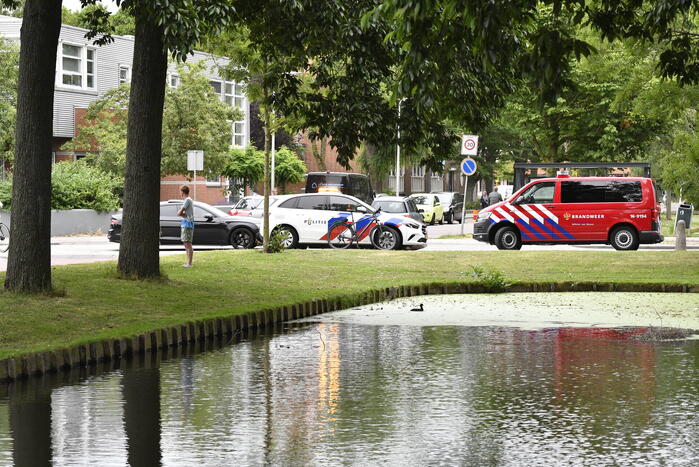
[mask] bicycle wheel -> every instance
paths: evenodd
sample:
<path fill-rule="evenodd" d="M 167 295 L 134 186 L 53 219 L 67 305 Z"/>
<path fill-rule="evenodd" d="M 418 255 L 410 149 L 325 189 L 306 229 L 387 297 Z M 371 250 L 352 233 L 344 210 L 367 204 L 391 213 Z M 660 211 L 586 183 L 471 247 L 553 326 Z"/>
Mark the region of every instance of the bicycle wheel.
<path fill-rule="evenodd" d="M 328 243 L 332 248 L 339 249 L 345 249 L 352 245 L 355 237 L 355 233 L 353 228 L 349 223 L 343 222 L 336 222 L 329 231 L 328 238 Z"/>
<path fill-rule="evenodd" d="M 9 228 L 4 224 L 0 223 L 0 252 L 4 253 L 5 251 L 6 253 L 9 248 Z"/>
<path fill-rule="evenodd" d="M 399 245 L 399 239 L 398 234 L 395 229 L 382 225 L 377 225 L 372 231 L 370 235 L 370 239 L 373 246 L 378 249 L 389 250 L 396 249 Z"/>

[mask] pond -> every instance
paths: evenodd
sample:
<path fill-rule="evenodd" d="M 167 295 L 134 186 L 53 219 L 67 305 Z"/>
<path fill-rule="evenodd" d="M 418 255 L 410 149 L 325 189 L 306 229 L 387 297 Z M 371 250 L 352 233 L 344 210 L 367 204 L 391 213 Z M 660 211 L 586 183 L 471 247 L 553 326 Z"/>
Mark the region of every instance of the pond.
<path fill-rule="evenodd" d="M 472 465 L 629 464 L 693 465 L 699 457 L 699 340 L 690 329 L 699 329 L 699 296 L 695 294 L 573 294 L 435 295 L 397 300 L 309 318 L 263 334 L 249 334 L 210 348 L 191 348 L 74 373 L 63 373 L 0 386 L 0 465 L 216 465 L 459 464 Z"/>

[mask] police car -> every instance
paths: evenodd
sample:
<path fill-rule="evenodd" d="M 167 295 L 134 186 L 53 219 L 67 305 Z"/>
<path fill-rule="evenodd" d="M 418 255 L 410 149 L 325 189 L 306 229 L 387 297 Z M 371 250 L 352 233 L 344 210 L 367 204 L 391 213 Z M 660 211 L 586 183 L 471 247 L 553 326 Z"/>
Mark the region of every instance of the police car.
<path fill-rule="evenodd" d="M 327 244 L 330 226 L 339 221 L 345 221 L 361 227 L 357 227 L 357 234 L 361 236 L 359 243 L 370 245 L 369 235 L 371 227 L 361 230 L 374 211 L 371 207 L 355 197 L 339 193 L 335 194 L 310 194 L 282 195 L 276 197 L 277 201 L 270 209 L 270 232 L 282 231 L 286 235 L 284 243 L 285 248 L 294 248 L 301 244 Z M 427 235 L 425 226 L 408 217 L 397 214 L 381 213 L 377 219 L 397 233 L 396 241 L 392 249 L 397 249 L 402 247 L 419 248 L 426 246 Z"/>
<path fill-rule="evenodd" d="M 637 250 L 640 244 L 661 243 L 664 239 L 661 233 L 659 197 L 652 179 L 637 177 L 572 177 L 562 174 L 557 177 L 536 180 L 523 187 L 508 200 L 489 206 L 479 212 L 473 235 L 474 239 L 496 245 L 498 249 L 517 250 L 524 244 L 609 244 L 618 250 Z"/>

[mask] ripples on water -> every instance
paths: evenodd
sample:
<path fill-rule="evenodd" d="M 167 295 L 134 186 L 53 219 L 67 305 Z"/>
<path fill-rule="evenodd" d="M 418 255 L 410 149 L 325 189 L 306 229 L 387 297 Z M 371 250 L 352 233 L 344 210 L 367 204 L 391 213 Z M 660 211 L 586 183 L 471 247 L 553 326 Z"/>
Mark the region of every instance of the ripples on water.
<path fill-rule="evenodd" d="M 69 384 L 21 384 L 0 388 L 0 465 L 16 465 L 52 462 L 56 465 L 118 465 L 159 462 L 169 465 L 281 464 L 286 465 L 368 464 L 564 465 L 694 465 L 699 456 L 699 341 L 643 342 L 626 338 L 638 330 L 555 329 L 525 331 L 512 328 L 441 326 L 431 327 L 312 323 L 267 336 L 254 336 L 225 348 L 164 361 L 157 365 L 129 365 Z"/>

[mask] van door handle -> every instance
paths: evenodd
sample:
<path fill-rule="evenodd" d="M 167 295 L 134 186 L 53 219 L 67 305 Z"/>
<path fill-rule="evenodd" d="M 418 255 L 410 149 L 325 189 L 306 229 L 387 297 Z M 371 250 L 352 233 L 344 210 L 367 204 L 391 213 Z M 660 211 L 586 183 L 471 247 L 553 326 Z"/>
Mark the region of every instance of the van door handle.
<path fill-rule="evenodd" d="M 555 209 L 556 207 L 556 205 L 545 205 L 546 208 L 550 210 L 551 209 Z"/>

